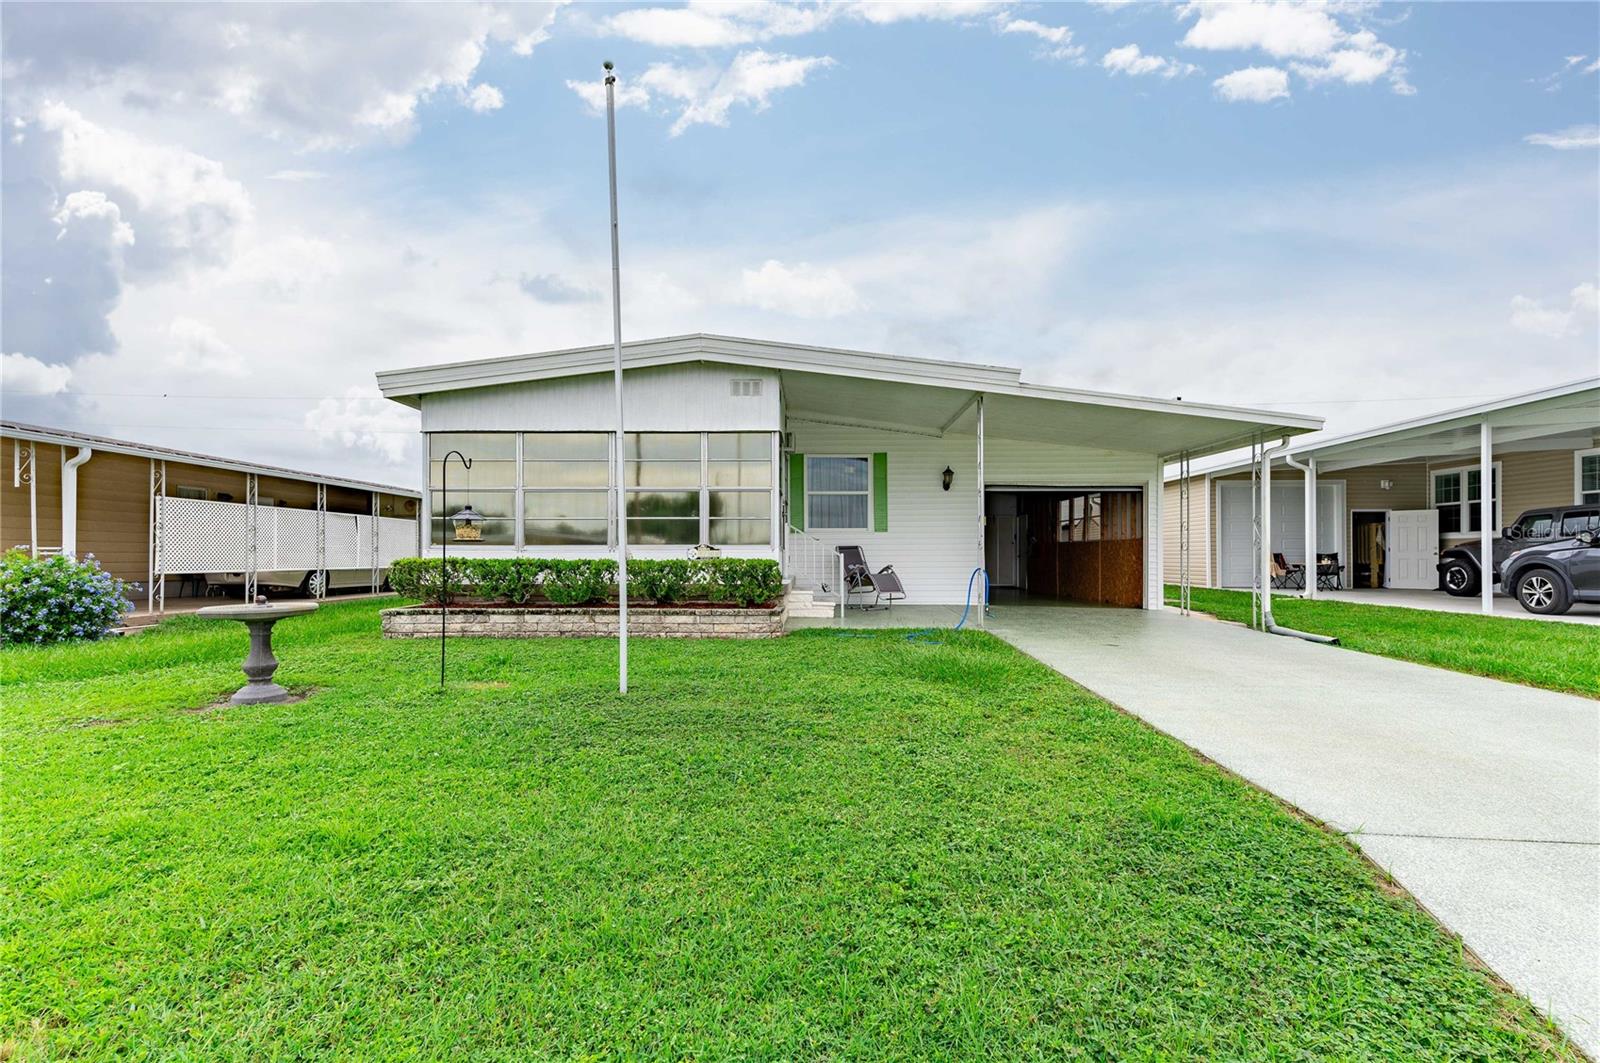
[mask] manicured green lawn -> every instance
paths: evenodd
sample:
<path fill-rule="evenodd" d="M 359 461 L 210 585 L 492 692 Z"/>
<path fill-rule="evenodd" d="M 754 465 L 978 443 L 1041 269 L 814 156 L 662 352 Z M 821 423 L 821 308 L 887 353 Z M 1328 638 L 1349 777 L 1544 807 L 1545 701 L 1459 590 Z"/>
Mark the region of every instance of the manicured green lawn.
<path fill-rule="evenodd" d="M 1273 595 L 1273 613 L 1279 625 L 1336 637 L 1347 648 L 1560 691 L 1600 698 L 1600 627 L 1584 625 L 1432 611 Z M 1191 593 L 1191 608 L 1229 620 L 1248 624 L 1250 617 L 1250 592 L 1194 588 Z M 1167 585 L 1167 603 L 1176 604 L 1178 587 Z"/>
<path fill-rule="evenodd" d="M 1578 1058 L 1547 1022 L 1466 962 L 1457 944 L 1336 839 L 996 640 L 973 632 L 914 642 L 901 633 L 812 631 L 769 643 L 635 642 L 632 694 L 616 695 L 611 641 L 455 642 L 449 693 L 434 690 L 437 644 L 379 640 L 375 604 L 363 601 L 280 624 L 281 680 L 316 693 L 293 705 L 204 709 L 237 684 L 243 632 L 183 618 L 139 637 L 99 645 L 0 653 L 4 700 L 0 1032 L 18 1058 L 647 1058 L 748 1059 L 1253 1058 Z"/>

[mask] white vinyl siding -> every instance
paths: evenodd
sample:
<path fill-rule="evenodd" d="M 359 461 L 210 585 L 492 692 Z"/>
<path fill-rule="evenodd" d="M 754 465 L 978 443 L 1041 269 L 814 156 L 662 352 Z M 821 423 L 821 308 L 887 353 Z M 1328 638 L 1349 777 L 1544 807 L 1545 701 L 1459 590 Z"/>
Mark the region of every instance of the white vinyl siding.
<path fill-rule="evenodd" d="M 777 431 L 780 426 L 778 375 L 770 371 L 707 362 L 626 370 L 624 422 L 629 431 L 674 432 L 725 431 Z M 421 397 L 422 431 L 513 431 L 580 432 L 611 429 L 615 425 L 614 384 L 611 372 L 438 392 Z M 758 394 L 731 394 L 734 379 L 763 381 Z"/>
<path fill-rule="evenodd" d="M 971 571 L 981 564 L 975 437 L 969 434 L 940 437 L 796 421 L 791 424 L 794 451 L 809 456 L 887 454 L 889 527 L 887 532 L 806 528 L 805 532 L 829 546 L 860 545 L 873 569 L 892 564 L 908 590 L 907 604 L 963 604 Z M 992 426 L 986 440 L 986 475 L 988 487 L 1061 486 L 1133 487 L 1145 490 L 1145 529 L 1159 527 L 1159 469 L 1156 456 L 1061 446 L 995 438 Z M 1158 536 L 1146 535 L 1146 603 L 1160 602 L 1160 542 Z M 954 474 L 950 491 L 942 490 L 941 476 L 947 465 Z"/>

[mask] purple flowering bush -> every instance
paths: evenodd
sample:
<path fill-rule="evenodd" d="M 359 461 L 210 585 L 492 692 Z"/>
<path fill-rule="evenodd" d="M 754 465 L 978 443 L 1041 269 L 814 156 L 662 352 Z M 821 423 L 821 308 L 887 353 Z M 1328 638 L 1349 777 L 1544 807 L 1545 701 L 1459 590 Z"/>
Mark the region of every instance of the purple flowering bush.
<path fill-rule="evenodd" d="M 79 560 L 62 555 L 34 558 L 25 550 L 10 550 L 0 560 L 0 644 L 41 644 L 80 639 L 99 639 L 119 624 L 132 606 L 125 594 L 126 584 L 103 570 L 90 554 Z"/>

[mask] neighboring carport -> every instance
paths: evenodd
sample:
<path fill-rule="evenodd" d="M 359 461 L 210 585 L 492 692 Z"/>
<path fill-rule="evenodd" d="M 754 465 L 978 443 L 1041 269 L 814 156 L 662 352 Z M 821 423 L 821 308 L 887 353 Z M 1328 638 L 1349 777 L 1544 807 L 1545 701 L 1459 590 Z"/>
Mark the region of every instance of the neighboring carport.
<path fill-rule="evenodd" d="M 1466 472 L 1458 485 L 1477 533 L 1480 557 L 1492 557 L 1491 541 L 1500 534 L 1501 517 L 1511 520 L 1515 513 L 1498 513 L 1502 491 L 1495 471 L 1497 457 L 1517 452 L 1567 449 L 1575 452 L 1595 446 L 1600 427 L 1600 379 L 1586 379 L 1324 441 L 1300 442 L 1288 448 L 1287 462 L 1304 470 L 1306 556 L 1315 556 L 1317 477 L 1356 468 L 1411 461 L 1437 462 L 1457 457 Z M 1419 558 L 1430 550 L 1437 556 L 1438 525 L 1424 526 L 1391 531 L 1392 536 L 1410 535 L 1417 540 Z M 1484 577 L 1480 582 L 1480 610 L 1486 614 L 1493 614 L 1494 579 Z M 1262 480 L 1270 485 L 1271 462 L 1261 464 Z M 1305 592 L 1312 597 L 1317 593 L 1316 580 L 1310 580 Z"/>

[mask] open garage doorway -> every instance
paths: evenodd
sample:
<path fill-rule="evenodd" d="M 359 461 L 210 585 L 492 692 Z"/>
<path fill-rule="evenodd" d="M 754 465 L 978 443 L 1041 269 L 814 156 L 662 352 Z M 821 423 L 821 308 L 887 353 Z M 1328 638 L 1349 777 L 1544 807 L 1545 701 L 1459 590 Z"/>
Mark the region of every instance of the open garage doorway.
<path fill-rule="evenodd" d="M 985 558 L 995 601 L 1041 599 L 1138 608 L 1144 604 L 1144 501 L 1142 488 L 996 488 L 986 490 Z"/>

